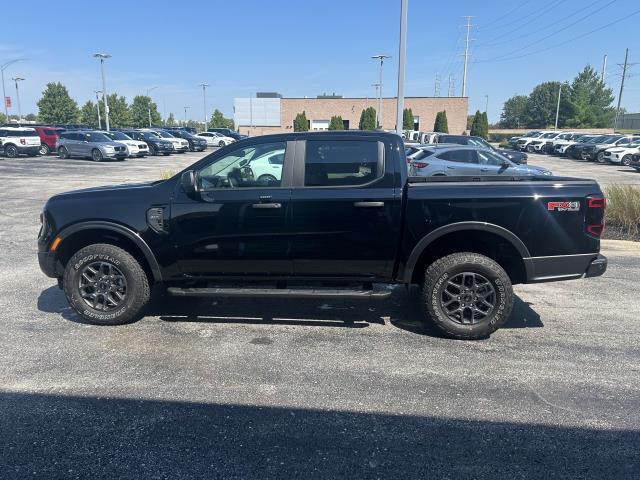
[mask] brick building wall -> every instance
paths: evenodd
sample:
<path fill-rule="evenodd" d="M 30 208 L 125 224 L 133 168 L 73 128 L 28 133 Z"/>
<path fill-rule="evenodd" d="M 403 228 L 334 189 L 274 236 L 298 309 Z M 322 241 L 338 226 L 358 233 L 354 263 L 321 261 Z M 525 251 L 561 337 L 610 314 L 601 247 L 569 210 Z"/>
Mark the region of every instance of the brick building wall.
<path fill-rule="evenodd" d="M 328 120 L 335 115 L 340 115 L 345 120 L 349 121 L 349 129 L 357 129 L 362 110 L 370 106 L 376 108 L 376 98 L 281 98 L 280 103 L 280 126 L 271 127 L 239 125 L 240 134 L 258 135 L 289 132 L 293 132 L 293 120 L 298 113 L 305 111 L 308 120 Z M 463 97 L 405 97 L 405 108 L 411 108 L 414 115 L 419 117 L 420 131 L 432 131 L 437 112 L 446 110 L 450 134 L 461 134 L 466 130 L 468 99 Z M 396 98 L 384 98 L 383 103 L 381 124 L 383 129 L 395 129 Z"/>

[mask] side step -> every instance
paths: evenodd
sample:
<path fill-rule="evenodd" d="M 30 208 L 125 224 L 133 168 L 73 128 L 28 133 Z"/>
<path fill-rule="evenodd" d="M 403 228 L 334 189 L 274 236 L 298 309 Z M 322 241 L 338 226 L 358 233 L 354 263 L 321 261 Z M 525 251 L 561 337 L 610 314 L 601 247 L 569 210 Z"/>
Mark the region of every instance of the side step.
<path fill-rule="evenodd" d="M 302 298 L 365 299 L 381 299 L 390 297 L 392 293 L 390 290 L 380 290 L 340 289 L 306 288 L 285 288 L 281 289 L 273 288 L 186 288 L 170 287 L 167 292 L 173 296 L 192 297 L 216 297 L 237 298 L 241 297 L 266 298 Z"/>

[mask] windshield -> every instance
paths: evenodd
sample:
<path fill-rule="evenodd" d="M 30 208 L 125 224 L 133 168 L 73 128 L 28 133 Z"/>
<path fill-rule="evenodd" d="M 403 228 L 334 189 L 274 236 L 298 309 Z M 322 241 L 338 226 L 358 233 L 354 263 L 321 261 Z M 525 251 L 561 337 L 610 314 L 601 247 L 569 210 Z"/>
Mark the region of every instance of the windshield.
<path fill-rule="evenodd" d="M 487 142 L 484 139 L 480 138 L 469 138 L 469 142 L 471 145 L 483 147 L 484 148 L 493 149 L 493 147 Z"/>
<path fill-rule="evenodd" d="M 89 141 L 90 142 L 111 142 L 112 140 L 104 134 L 99 132 L 89 132 L 84 134 L 85 136 L 85 140 Z"/>
<path fill-rule="evenodd" d="M 152 139 L 156 139 L 161 138 L 156 133 L 152 132 L 141 132 L 141 133 L 145 138 Z"/>
<path fill-rule="evenodd" d="M 542 138 L 546 138 L 544 139 L 550 138 L 554 138 L 559 135 L 556 133 L 549 133 L 542 135 L 541 139 Z"/>
<path fill-rule="evenodd" d="M 106 135 L 113 140 L 132 140 L 130 137 L 123 133 L 118 131 L 111 131 L 105 134 Z"/>
<path fill-rule="evenodd" d="M 604 136 L 596 136 L 598 137 L 593 137 L 586 141 L 585 143 L 591 143 L 593 144 L 598 143 L 602 143 L 606 137 Z"/>
<path fill-rule="evenodd" d="M 534 137 L 539 135 L 539 132 L 537 131 L 531 131 L 533 132 L 528 132 L 528 133 L 523 136 L 525 137 Z"/>
<path fill-rule="evenodd" d="M 165 138 L 175 138 L 175 137 L 167 132 L 163 131 L 158 131 L 157 133 L 160 137 Z"/>

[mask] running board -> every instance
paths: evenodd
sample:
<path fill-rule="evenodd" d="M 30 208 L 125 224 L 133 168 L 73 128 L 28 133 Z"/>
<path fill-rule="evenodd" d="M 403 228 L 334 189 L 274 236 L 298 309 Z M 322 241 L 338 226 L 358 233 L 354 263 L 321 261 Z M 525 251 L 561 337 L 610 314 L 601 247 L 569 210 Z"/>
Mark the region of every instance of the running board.
<path fill-rule="evenodd" d="M 284 298 L 322 298 L 345 299 L 381 299 L 390 297 L 392 292 L 388 290 L 333 289 L 313 288 L 304 289 L 286 288 L 281 289 L 273 288 L 183 288 L 171 287 L 167 290 L 170 295 L 186 297 L 216 297 L 237 298 L 241 297 Z"/>

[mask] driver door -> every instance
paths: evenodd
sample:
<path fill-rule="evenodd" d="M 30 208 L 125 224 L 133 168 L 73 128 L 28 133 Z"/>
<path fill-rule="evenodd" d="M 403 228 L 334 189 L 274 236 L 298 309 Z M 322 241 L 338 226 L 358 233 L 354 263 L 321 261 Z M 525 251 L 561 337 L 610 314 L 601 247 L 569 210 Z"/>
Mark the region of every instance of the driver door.
<path fill-rule="evenodd" d="M 488 151 L 479 150 L 476 152 L 480 168 L 481 175 L 517 175 L 517 169 L 509 163 L 507 159 Z"/>
<path fill-rule="evenodd" d="M 291 142 L 269 142 L 240 147 L 222 155 L 214 155 L 210 162 L 199 167 L 196 171 L 199 191 L 196 198 L 190 198 L 182 190 L 178 191 L 171 207 L 171 231 L 176 249 L 176 262 L 182 274 L 200 278 L 242 275 L 260 276 L 279 275 L 289 275 L 293 272 L 290 256 L 290 237 L 286 230 L 287 213 L 290 207 L 291 191 L 291 168 L 294 150 Z M 251 160 L 270 154 L 283 155 L 284 160 L 274 178 L 258 180 L 251 168 Z"/>

